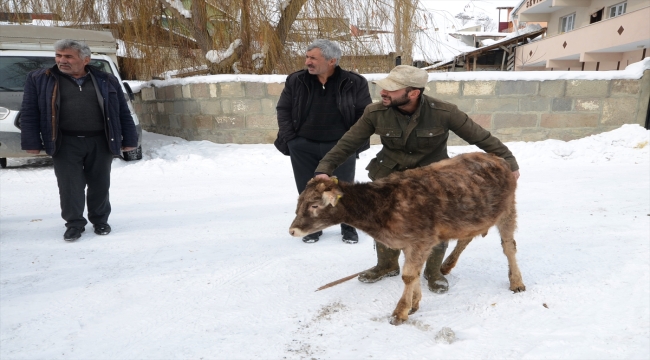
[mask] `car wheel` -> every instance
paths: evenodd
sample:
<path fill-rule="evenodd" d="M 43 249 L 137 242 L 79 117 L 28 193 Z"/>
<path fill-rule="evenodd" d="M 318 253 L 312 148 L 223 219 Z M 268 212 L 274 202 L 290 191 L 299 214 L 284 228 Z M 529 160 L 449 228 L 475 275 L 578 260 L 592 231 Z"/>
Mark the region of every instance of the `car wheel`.
<path fill-rule="evenodd" d="M 123 159 L 126 161 L 131 161 L 138 160 L 142 159 L 142 150 L 141 146 L 138 146 L 135 150 L 127 151 L 123 152 Z"/>
<path fill-rule="evenodd" d="M 0 158 L 0 167 L 2 168 L 6 168 L 7 164 L 7 159 L 5 158 Z"/>

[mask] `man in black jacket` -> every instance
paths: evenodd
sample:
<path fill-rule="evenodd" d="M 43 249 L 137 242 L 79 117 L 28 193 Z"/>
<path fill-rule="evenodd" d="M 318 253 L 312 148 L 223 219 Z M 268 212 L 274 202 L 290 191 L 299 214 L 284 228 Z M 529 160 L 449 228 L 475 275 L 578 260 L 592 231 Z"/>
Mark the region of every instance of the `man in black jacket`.
<path fill-rule="evenodd" d="M 366 79 L 360 75 L 341 69 L 337 64 L 342 54 L 339 46 L 332 41 L 320 39 L 313 42 L 307 49 L 305 64 L 307 68 L 291 74 L 286 79 L 285 86 L 277 105 L 277 111 L 279 130 L 275 145 L 283 154 L 290 156 L 296 185 L 299 193 L 303 191 L 307 183 L 313 176 L 318 163 L 361 116 L 366 106 L 372 102 Z M 370 148 L 367 141 L 358 151 L 337 168 L 333 174 L 343 181 L 354 182 L 357 153 Z M 358 243 L 358 234 L 354 228 L 346 224 L 341 224 L 342 240 L 347 243 Z M 304 236 L 303 241 L 309 244 L 318 241 L 322 231 Z"/>

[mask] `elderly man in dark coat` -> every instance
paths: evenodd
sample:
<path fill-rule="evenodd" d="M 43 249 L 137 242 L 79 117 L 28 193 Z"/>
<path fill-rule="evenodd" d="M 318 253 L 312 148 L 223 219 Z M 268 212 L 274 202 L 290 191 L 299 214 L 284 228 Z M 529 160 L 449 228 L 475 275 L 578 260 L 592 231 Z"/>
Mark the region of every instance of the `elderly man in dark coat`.
<path fill-rule="evenodd" d="M 285 86 L 277 105 L 277 112 L 279 131 L 275 146 L 284 154 L 290 156 L 296 185 L 299 193 L 303 191 L 307 183 L 313 176 L 319 161 L 356 122 L 362 114 L 366 106 L 372 102 L 366 79 L 358 74 L 341 69 L 337 64 L 342 54 L 339 47 L 335 42 L 320 39 L 313 42 L 307 49 L 305 64 L 307 68 L 291 74 L 286 79 Z M 369 148 L 369 142 L 365 141 L 341 163 L 335 173 L 341 180 L 354 182 L 356 159 L 358 153 Z M 354 228 L 346 224 L 341 224 L 342 240 L 347 243 L 358 243 L 358 234 Z M 304 236 L 303 241 L 309 244 L 318 241 L 322 232 Z"/>
<path fill-rule="evenodd" d="M 61 215 L 66 222 L 65 241 L 77 240 L 84 231 L 88 221 L 83 217 L 84 203 L 87 199 L 89 221 L 93 224 L 95 234 L 106 235 L 112 230 L 107 221 L 111 211 L 109 195 L 111 164 L 114 156 L 120 156 L 121 152 L 135 150 L 138 145 L 137 131 L 120 84 L 116 77 L 89 66 L 91 50 L 84 42 L 64 38 L 54 44 L 56 65 L 51 68 L 32 71 L 27 75 L 21 112 L 21 147 L 29 153 L 36 154 L 43 150 L 52 157 L 60 195 Z M 84 191 L 87 186 L 87 197 Z"/>

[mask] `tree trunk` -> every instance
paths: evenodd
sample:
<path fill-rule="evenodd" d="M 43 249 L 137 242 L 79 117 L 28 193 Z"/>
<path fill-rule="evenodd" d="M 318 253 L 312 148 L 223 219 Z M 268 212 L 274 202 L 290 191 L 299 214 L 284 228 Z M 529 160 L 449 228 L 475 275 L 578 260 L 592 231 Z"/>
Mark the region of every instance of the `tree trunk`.
<path fill-rule="evenodd" d="M 402 10 L 401 17 L 402 19 L 400 23 L 402 34 L 402 41 L 401 45 L 402 55 L 402 64 L 407 65 L 413 65 L 413 45 L 415 42 L 415 29 L 413 25 L 417 0 L 402 0 L 401 8 Z"/>
<path fill-rule="evenodd" d="M 244 73 L 254 73 L 252 58 L 251 43 L 251 28 L 250 15 L 251 11 L 250 0 L 242 0 L 242 5 L 241 12 L 240 37 L 242 44 L 238 50 L 240 63 L 239 70 Z"/>
<path fill-rule="evenodd" d="M 403 14 L 402 11 L 402 6 L 403 0 L 395 0 L 394 3 L 394 34 L 393 32 L 394 37 L 395 51 L 396 55 L 401 56 L 402 52 L 402 19 Z"/>
<path fill-rule="evenodd" d="M 269 47 L 261 73 L 270 74 L 274 72 L 278 60 L 282 57 L 284 50 L 284 46 L 290 30 L 300 11 L 307 0 L 291 0 L 286 8 L 282 9 L 280 19 L 276 28 L 270 31 L 268 38 Z"/>
<path fill-rule="evenodd" d="M 416 3 L 414 3 L 415 0 L 396 0 L 395 4 L 396 12 L 396 28 L 399 33 L 399 43 L 399 48 L 397 47 L 398 43 L 396 39 L 396 49 L 401 52 L 402 64 L 407 65 L 412 65 L 413 61 L 412 52 L 415 41 L 416 28 L 413 26 L 415 22 Z"/>

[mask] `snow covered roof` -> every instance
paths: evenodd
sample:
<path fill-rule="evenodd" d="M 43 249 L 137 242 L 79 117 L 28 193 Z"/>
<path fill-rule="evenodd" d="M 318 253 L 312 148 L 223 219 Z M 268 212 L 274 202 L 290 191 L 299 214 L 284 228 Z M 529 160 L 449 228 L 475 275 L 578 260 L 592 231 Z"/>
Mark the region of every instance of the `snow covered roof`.
<path fill-rule="evenodd" d="M 462 26 L 462 27 L 457 30 L 457 32 L 463 32 L 461 33 L 470 32 L 475 32 L 479 31 L 484 28 L 483 27 L 482 25 L 475 23 L 469 23 Z"/>
<path fill-rule="evenodd" d="M 471 50 L 462 52 L 449 59 L 425 68 L 428 70 L 432 70 L 449 64 L 453 61 L 455 57 L 470 55 L 487 51 L 498 48 L 499 46 L 513 41 L 517 41 L 528 36 L 532 37 L 536 37 L 544 33 L 546 29 L 537 24 L 532 24 L 525 28 L 512 33 L 508 33 L 504 38 L 489 44 L 478 48 L 471 48 Z"/>
<path fill-rule="evenodd" d="M 454 32 L 450 32 L 449 35 L 473 35 L 479 37 L 505 37 L 509 34 L 508 33 L 496 32 L 484 32 L 480 31 L 474 32 L 461 32 L 458 31 Z"/>
<path fill-rule="evenodd" d="M 446 33 L 436 32 L 431 32 L 429 33 L 421 34 L 421 39 L 415 44 L 413 52 L 413 58 L 415 61 L 422 60 L 430 63 L 434 63 L 444 61 L 448 59 L 452 59 L 456 56 L 464 52 L 470 51 L 476 48 L 467 45 L 460 40 Z"/>

